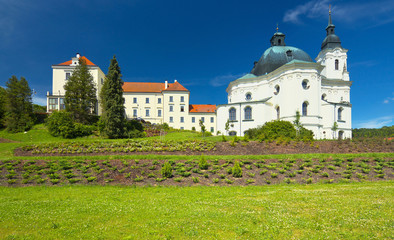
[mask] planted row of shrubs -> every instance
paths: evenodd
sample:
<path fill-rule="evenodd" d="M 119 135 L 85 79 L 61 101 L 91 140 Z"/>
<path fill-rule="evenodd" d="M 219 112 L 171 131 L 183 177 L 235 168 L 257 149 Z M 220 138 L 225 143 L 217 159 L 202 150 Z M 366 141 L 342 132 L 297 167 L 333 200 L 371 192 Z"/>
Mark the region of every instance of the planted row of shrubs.
<path fill-rule="evenodd" d="M 239 161 L 214 159 L 209 161 L 202 155 L 199 160 L 174 161 L 142 160 L 108 160 L 104 161 L 88 160 L 68 160 L 64 159 L 48 161 L 23 160 L 8 160 L 0 161 L 0 185 L 9 184 L 71 184 L 78 183 L 83 184 L 98 183 L 102 184 L 114 182 L 118 184 L 131 184 L 135 183 L 146 184 L 172 184 L 180 182 L 185 182 L 205 184 L 215 184 L 221 182 L 228 184 L 267 184 L 284 182 L 289 183 L 309 183 L 322 181 L 329 182 L 393 179 L 394 160 L 380 158 L 344 159 L 266 160 L 245 160 Z"/>

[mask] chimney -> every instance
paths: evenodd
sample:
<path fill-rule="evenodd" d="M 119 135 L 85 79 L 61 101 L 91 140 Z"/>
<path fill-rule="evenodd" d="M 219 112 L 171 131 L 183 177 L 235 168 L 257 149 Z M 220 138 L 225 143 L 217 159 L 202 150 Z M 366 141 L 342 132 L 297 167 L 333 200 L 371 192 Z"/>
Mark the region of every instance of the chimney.
<path fill-rule="evenodd" d="M 169 81 L 165 80 L 165 89 L 169 88 L 168 87 L 168 82 Z"/>

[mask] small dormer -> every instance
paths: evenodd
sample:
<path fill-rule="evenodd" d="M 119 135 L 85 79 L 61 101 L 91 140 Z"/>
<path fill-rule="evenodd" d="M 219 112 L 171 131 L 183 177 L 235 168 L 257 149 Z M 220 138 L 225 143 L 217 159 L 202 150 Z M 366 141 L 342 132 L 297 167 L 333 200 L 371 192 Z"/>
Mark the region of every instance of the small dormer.
<path fill-rule="evenodd" d="M 75 66 L 79 64 L 79 62 L 80 54 L 78 53 L 77 52 L 76 57 L 73 57 L 71 62 L 70 66 Z"/>

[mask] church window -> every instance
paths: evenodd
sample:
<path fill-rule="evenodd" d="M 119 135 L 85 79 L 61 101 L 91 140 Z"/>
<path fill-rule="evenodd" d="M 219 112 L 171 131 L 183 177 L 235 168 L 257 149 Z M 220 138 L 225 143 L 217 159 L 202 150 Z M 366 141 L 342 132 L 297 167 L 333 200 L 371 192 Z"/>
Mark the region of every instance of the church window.
<path fill-rule="evenodd" d="M 309 89 L 310 85 L 309 87 L 309 81 L 305 79 L 302 81 L 302 85 L 303 89 L 306 89 L 304 90 Z"/>
<path fill-rule="evenodd" d="M 231 108 L 229 111 L 229 120 L 232 121 L 236 121 L 236 109 L 235 108 Z"/>
<path fill-rule="evenodd" d="M 252 108 L 249 106 L 244 109 L 245 114 L 244 119 L 247 120 L 251 120 L 252 118 Z"/>
<path fill-rule="evenodd" d="M 302 105 L 302 114 L 303 116 L 307 116 L 307 114 L 308 102 L 304 102 Z"/>
<path fill-rule="evenodd" d="M 252 97 L 251 93 L 247 93 L 246 96 L 246 100 L 250 101 L 252 98 Z"/>
<path fill-rule="evenodd" d="M 326 96 L 327 98 L 326 94 L 322 94 L 321 98 L 322 100 L 326 100 Z"/>
<path fill-rule="evenodd" d="M 337 58 L 335 61 L 335 70 L 338 70 L 339 68 L 339 61 Z"/>
<path fill-rule="evenodd" d="M 275 86 L 275 90 L 274 94 L 277 95 L 278 94 L 280 90 L 280 86 L 278 85 Z"/>
<path fill-rule="evenodd" d="M 278 39 L 278 45 L 282 44 L 281 43 L 281 39 Z"/>
<path fill-rule="evenodd" d="M 341 121 L 342 120 L 342 116 L 343 108 L 339 108 L 338 111 L 338 121 Z"/>
<path fill-rule="evenodd" d="M 71 75 L 71 73 L 66 73 L 65 79 L 68 80 L 69 80 L 69 79 Z"/>
<path fill-rule="evenodd" d="M 286 51 L 286 53 L 287 57 L 291 58 L 292 56 L 292 52 L 293 51 L 290 50 Z"/>
<path fill-rule="evenodd" d="M 277 120 L 281 119 L 280 118 L 280 108 L 278 105 L 276 108 Z"/>

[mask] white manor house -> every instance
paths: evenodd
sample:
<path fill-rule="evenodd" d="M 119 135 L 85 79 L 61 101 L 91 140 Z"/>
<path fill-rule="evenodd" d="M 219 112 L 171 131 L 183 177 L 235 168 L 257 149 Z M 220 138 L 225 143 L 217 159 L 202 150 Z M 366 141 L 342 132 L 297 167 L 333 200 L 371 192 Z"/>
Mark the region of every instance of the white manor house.
<path fill-rule="evenodd" d="M 126 115 L 128 119 L 141 118 L 152 123 L 167 123 L 174 128 L 192 130 L 200 130 L 199 121 L 203 121 L 207 131 L 214 133 L 220 132 L 224 134 L 243 136 L 246 130 L 258 127 L 269 121 L 277 120 L 294 121 L 298 110 L 301 116 L 300 121 L 305 128 L 312 130 L 316 139 L 352 138 L 350 91 L 352 83 L 349 79 L 349 74 L 347 70 L 347 50 L 342 47 L 340 39 L 335 33 L 335 27 L 332 23 L 330 12 L 328 25 L 326 29 L 327 35 L 321 46 L 321 50 L 314 62 L 308 54 L 299 48 L 285 45 L 285 35 L 277 31 L 270 40 L 271 47 L 266 50 L 250 72 L 242 77 L 230 82 L 226 90 L 228 94 L 228 103 L 216 106 L 208 104 L 202 105 L 189 104 L 190 92 L 176 80 L 172 83 L 125 82 L 123 86 Z M 64 109 L 64 85 L 77 64 L 79 58 L 84 59 L 87 64 L 99 92 L 105 78 L 103 71 L 84 56 L 78 55 L 66 62 L 52 66 L 53 70 L 53 85 L 52 94 L 47 93 L 47 112 Z M 224 126 L 229 119 L 231 128 L 227 133 Z M 337 130 L 333 131 L 333 124 L 337 124 Z M 98 113 L 102 113 L 97 105 Z"/>

